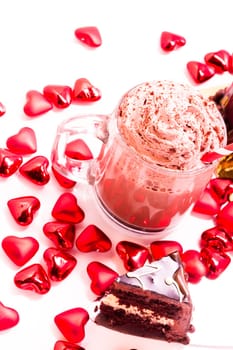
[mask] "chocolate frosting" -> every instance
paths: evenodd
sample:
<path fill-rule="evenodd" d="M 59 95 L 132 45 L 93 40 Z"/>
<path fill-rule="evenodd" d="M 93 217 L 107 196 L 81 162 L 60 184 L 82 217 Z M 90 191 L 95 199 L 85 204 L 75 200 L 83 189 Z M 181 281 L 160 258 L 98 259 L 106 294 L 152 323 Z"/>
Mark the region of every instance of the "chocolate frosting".
<path fill-rule="evenodd" d="M 147 263 L 142 267 L 134 271 L 126 273 L 126 274 L 118 277 L 117 282 L 128 284 L 137 287 L 154 292 L 179 301 L 182 302 L 189 302 L 191 301 L 189 292 L 185 278 L 184 270 L 180 258 L 179 253 L 175 252 L 151 263 Z"/>

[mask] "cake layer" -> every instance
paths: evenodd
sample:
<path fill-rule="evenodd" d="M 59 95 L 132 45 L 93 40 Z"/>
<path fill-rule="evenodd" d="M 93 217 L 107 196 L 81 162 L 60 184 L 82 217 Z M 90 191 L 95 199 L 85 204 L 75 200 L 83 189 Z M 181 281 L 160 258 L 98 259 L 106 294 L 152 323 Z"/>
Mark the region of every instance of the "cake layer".
<path fill-rule="evenodd" d="M 96 323 L 117 331 L 138 336 L 156 339 L 160 339 L 165 340 L 169 342 L 179 342 L 185 344 L 189 344 L 189 338 L 187 334 L 191 329 L 191 325 L 186 329 L 182 323 L 188 324 L 181 313 L 179 313 L 178 318 L 180 320 L 175 320 L 160 316 L 161 315 L 152 315 L 149 310 L 128 309 L 131 311 L 124 310 L 121 308 L 117 309 L 107 305 L 102 304 L 101 311 L 96 318 Z"/>
<path fill-rule="evenodd" d="M 158 314 L 160 313 L 165 316 L 169 318 L 175 318 L 176 320 L 178 314 L 182 309 L 183 304 L 180 302 L 157 293 L 151 293 L 151 291 L 143 290 L 137 286 L 130 289 L 126 284 L 115 281 L 111 289 L 111 292 L 107 294 L 102 300 L 102 304 L 111 305 L 115 308 L 121 307 L 125 309 L 132 308 L 148 309 L 148 304 L 151 312 Z M 167 308 L 168 301 L 169 299 L 169 308 Z M 186 303 L 187 306 L 191 304 Z"/>

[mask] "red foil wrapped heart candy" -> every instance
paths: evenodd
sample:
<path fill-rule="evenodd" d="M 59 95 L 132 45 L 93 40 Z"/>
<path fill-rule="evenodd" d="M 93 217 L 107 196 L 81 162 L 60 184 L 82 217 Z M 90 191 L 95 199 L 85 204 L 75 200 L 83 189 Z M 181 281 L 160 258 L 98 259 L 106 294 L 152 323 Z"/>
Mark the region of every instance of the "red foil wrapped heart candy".
<path fill-rule="evenodd" d="M 187 69 L 194 82 L 198 84 L 202 83 L 208 80 L 214 76 L 215 74 L 215 70 L 213 67 L 201 62 L 195 61 L 189 61 L 186 66 L 187 66 Z"/>
<path fill-rule="evenodd" d="M 34 153 L 37 151 L 37 142 L 35 133 L 33 129 L 29 127 L 24 127 L 19 130 L 17 134 L 11 136 L 7 139 L 6 144 L 9 150 L 15 154 L 19 154 L 26 155 Z"/>
<path fill-rule="evenodd" d="M 87 272 L 91 280 L 91 289 L 96 295 L 101 296 L 106 290 L 113 282 L 118 276 L 118 273 L 116 272 L 112 269 L 102 263 L 97 261 L 92 261 L 94 262 L 89 263 L 87 267 Z"/>
<path fill-rule="evenodd" d="M 2 247 L 8 257 L 18 266 L 22 266 L 26 263 L 35 255 L 39 248 L 39 244 L 37 240 L 35 238 L 31 237 L 6 236 L 2 241 Z"/>
<path fill-rule="evenodd" d="M 51 286 L 49 278 L 46 272 L 42 266 L 41 264 L 32 264 L 17 272 L 14 278 L 14 282 L 17 287 L 24 290 L 28 290 L 33 291 L 39 294 L 45 294 L 50 290 Z"/>
<path fill-rule="evenodd" d="M 61 340 L 58 340 L 54 345 L 54 349 L 52 350 L 85 350 L 84 348 L 77 344 Z"/>
<path fill-rule="evenodd" d="M 53 222 L 48 222 L 44 224 L 43 229 L 44 234 L 55 244 L 57 248 L 66 250 L 68 249 L 72 249 L 74 244 L 75 236 L 75 225 L 71 223 L 68 223 L 56 221 L 51 221 Z"/>
<path fill-rule="evenodd" d="M 102 40 L 101 35 L 97 27 L 93 26 L 87 26 L 85 27 L 81 27 L 76 29 L 74 33 L 75 33 L 76 38 L 84 44 L 88 46 L 93 48 L 98 47 L 102 44 Z"/>
<path fill-rule="evenodd" d="M 24 197 L 19 197 L 8 200 L 7 204 L 10 211 L 13 217 L 18 224 L 22 226 L 26 226 L 32 223 L 34 216 L 36 212 L 40 207 L 40 202 L 36 197 L 32 196 L 22 196 Z"/>
<path fill-rule="evenodd" d="M 44 251 L 43 257 L 47 265 L 49 278 L 54 281 L 61 281 L 65 279 L 72 271 L 76 265 L 77 261 L 75 257 L 68 253 L 59 249 L 55 248 L 49 248 Z"/>
<path fill-rule="evenodd" d="M 50 176 L 48 172 L 48 168 L 49 162 L 47 158 L 43 156 L 36 156 L 29 160 L 20 167 L 19 170 L 20 174 L 33 183 L 41 186 L 45 185 L 49 182 L 50 178 Z"/>
<path fill-rule="evenodd" d="M 13 153 L 6 149 L 2 148 L 0 148 L 0 176 L 3 177 L 8 177 L 15 173 L 19 168 L 22 163 L 23 160 L 21 156 Z"/>
<path fill-rule="evenodd" d="M 44 87 L 43 91 L 43 95 L 50 101 L 51 101 L 56 108 L 62 109 L 66 108 L 71 104 L 72 100 L 72 90 L 69 86 L 63 85 L 48 85 Z"/>
<path fill-rule="evenodd" d="M 151 260 L 151 257 L 149 252 L 147 248 L 139 244 L 133 242 L 125 241 L 120 241 L 116 246 L 116 251 L 119 256 L 122 260 L 125 267 L 127 271 L 132 271 L 143 266 L 147 260 Z"/>
<path fill-rule="evenodd" d="M 18 312 L 14 309 L 5 305 L 1 302 L 0 303 L 0 331 L 6 330 L 11 328 L 17 325 L 19 321 L 19 316 Z"/>
<path fill-rule="evenodd" d="M 85 215 L 84 212 L 77 202 L 77 198 L 71 193 L 70 192 L 66 192 L 61 195 L 60 196 L 57 200 L 52 210 L 52 215 L 56 220 L 64 222 L 72 223 L 77 224 L 75 223 L 79 223 L 84 220 Z"/>
<path fill-rule="evenodd" d="M 160 45 L 163 50 L 167 52 L 173 51 L 174 50 L 185 45 L 186 44 L 186 40 L 183 36 L 169 32 L 165 31 L 161 33 L 160 41 Z"/>
<path fill-rule="evenodd" d="M 73 101 L 76 102 L 83 102 L 85 103 L 98 101 L 101 97 L 101 93 L 99 89 L 92 85 L 90 81 L 85 78 L 81 78 L 77 80 L 76 79 L 73 90 Z"/>
<path fill-rule="evenodd" d="M 76 240 L 76 246 L 80 251 L 85 252 L 97 251 L 100 252 L 106 252 L 111 249 L 112 245 L 111 241 L 108 237 L 100 228 L 95 225 L 88 225 L 79 235 Z"/>
<path fill-rule="evenodd" d="M 26 102 L 24 106 L 24 112 L 27 116 L 31 117 L 35 117 L 43 114 L 49 111 L 53 108 L 53 104 L 42 94 L 36 90 L 32 90 L 27 93 L 26 98 Z"/>
<path fill-rule="evenodd" d="M 84 309 L 80 307 L 70 309 L 63 312 L 59 314 L 54 317 L 54 321 L 56 325 L 66 339 L 70 342 L 78 343 L 78 342 L 82 341 L 85 336 L 85 326 L 88 320 L 89 320 L 89 316 L 88 312 Z"/>

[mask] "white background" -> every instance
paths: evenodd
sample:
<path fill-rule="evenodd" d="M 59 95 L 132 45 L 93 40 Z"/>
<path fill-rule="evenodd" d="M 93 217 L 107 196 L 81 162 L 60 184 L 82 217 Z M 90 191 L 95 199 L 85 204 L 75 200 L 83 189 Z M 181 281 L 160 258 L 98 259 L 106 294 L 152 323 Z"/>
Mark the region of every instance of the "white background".
<path fill-rule="evenodd" d="M 110 113 L 123 93 L 136 84 L 146 80 L 161 79 L 169 79 L 194 84 L 186 70 L 186 63 L 191 60 L 203 61 L 204 54 L 222 49 L 232 52 L 232 1 L 201 0 L 191 1 L 120 0 L 116 1 L 66 0 L 42 0 L 38 1 L 22 0 L 0 0 L 0 100 L 6 107 L 7 112 L 0 120 L 0 147 L 4 147 L 8 137 L 16 133 L 24 126 L 32 127 L 36 133 L 38 144 L 37 154 L 49 157 L 58 124 L 69 117 L 82 113 Z M 104 254 L 82 254 L 73 249 L 79 263 L 70 276 L 62 282 L 54 284 L 50 292 L 42 296 L 18 289 L 12 281 L 18 269 L 6 256 L 0 248 L 0 302 L 17 310 L 21 319 L 18 326 L 0 333 L 0 348 L 6 350 L 52 350 L 56 340 L 63 338 L 53 321 L 55 315 L 70 308 L 82 306 L 88 310 L 92 310 L 94 295 L 90 290 L 90 281 L 86 273 L 86 266 L 89 261 L 98 260 L 122 272 L 122 266 L 114 251 L 114 246 L 111 252 Z M 0 241 L 7 235 L 34 236 L 40 243 L 40 249 L 28 264 L 39 262 L 43 263 L 43 251 L 51 244 L 41 231 L 44 223 L 52 220 L 51 210 L 57 198 L 63 191 L 51 177 L 50 183 L 41 189 L 16 174 L 7 179 L 0 179 Z M 194 317 L 196 332 L 192 337 L 192 344 L 205 345 L 212 349 L 216 347 L 233 349 L 232 322 L 233 303 L 232 266 L 216 281 L 203 280 L 197 285 L 191 287 L 195 308 Z M 42 91 L 44 86 L 51 84 L 59 84 L 73 86 L 75 79 L 86 78 L 102 91 L 102 97 L 100 101 L 87 106 L 73 105 L 61 112 L 53 111 L 36 118 L 28 118 L 23 112 L 27 91 L 32 90 Z M 182 349 L 182 345 L 153 341 L 111 332 L 96 326 L 91 320 L 86 327 L 86 336 L 81 344 L 87 350 L 123 350 Z M 9 213 L 6 203 L 9 199 L 25 195 L 35 195 L 41 200 L 41 207 L 30 226 L 23 228 L 16 224 Z M 182 225 L 169 237 L 179 240 L 185 249 L 196 248 L 201 231 L 214 225 L 211 220 L 199 219 L 188 215 Z M 95 223 L 102 227 L 112 239 L 114 244 L 124 236 L 120 230 L 112 226 L 96 209 L 91 201 L 83 202 L 86 218 L 76 232 L 89 223 Z M 89 49 L 78 42 L 74 35 L 74 30 L 83 26 L 97 26 L 100 31 L 103 42 L 101 48 Z M 168 54 L 162 53 L 159 43 L 160 35 L 163 30 L 183 35 L 187 41 L 186 46 Z M 198 87 L 203 88 L 230 84 L 232 77 L 229 73 L 216 76 Z M 82 203 L 82 193 L 77 189 L 77 196 Z M 192 345 L 183 348 L 193 349 Z"/>

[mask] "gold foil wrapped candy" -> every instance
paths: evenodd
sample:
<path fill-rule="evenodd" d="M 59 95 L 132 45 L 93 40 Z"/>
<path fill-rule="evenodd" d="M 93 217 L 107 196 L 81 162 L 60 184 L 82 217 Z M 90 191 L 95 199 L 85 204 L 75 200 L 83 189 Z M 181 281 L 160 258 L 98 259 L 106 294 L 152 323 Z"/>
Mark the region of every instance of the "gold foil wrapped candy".
<path fill-rule="evenodd" d="M 232 179 L 233 179 L 233 153 L 231 153 L 231 154 L 224 157 L 220 160 L 218 165 L 216 171 L 217 176 L 221 178 Z"/>

